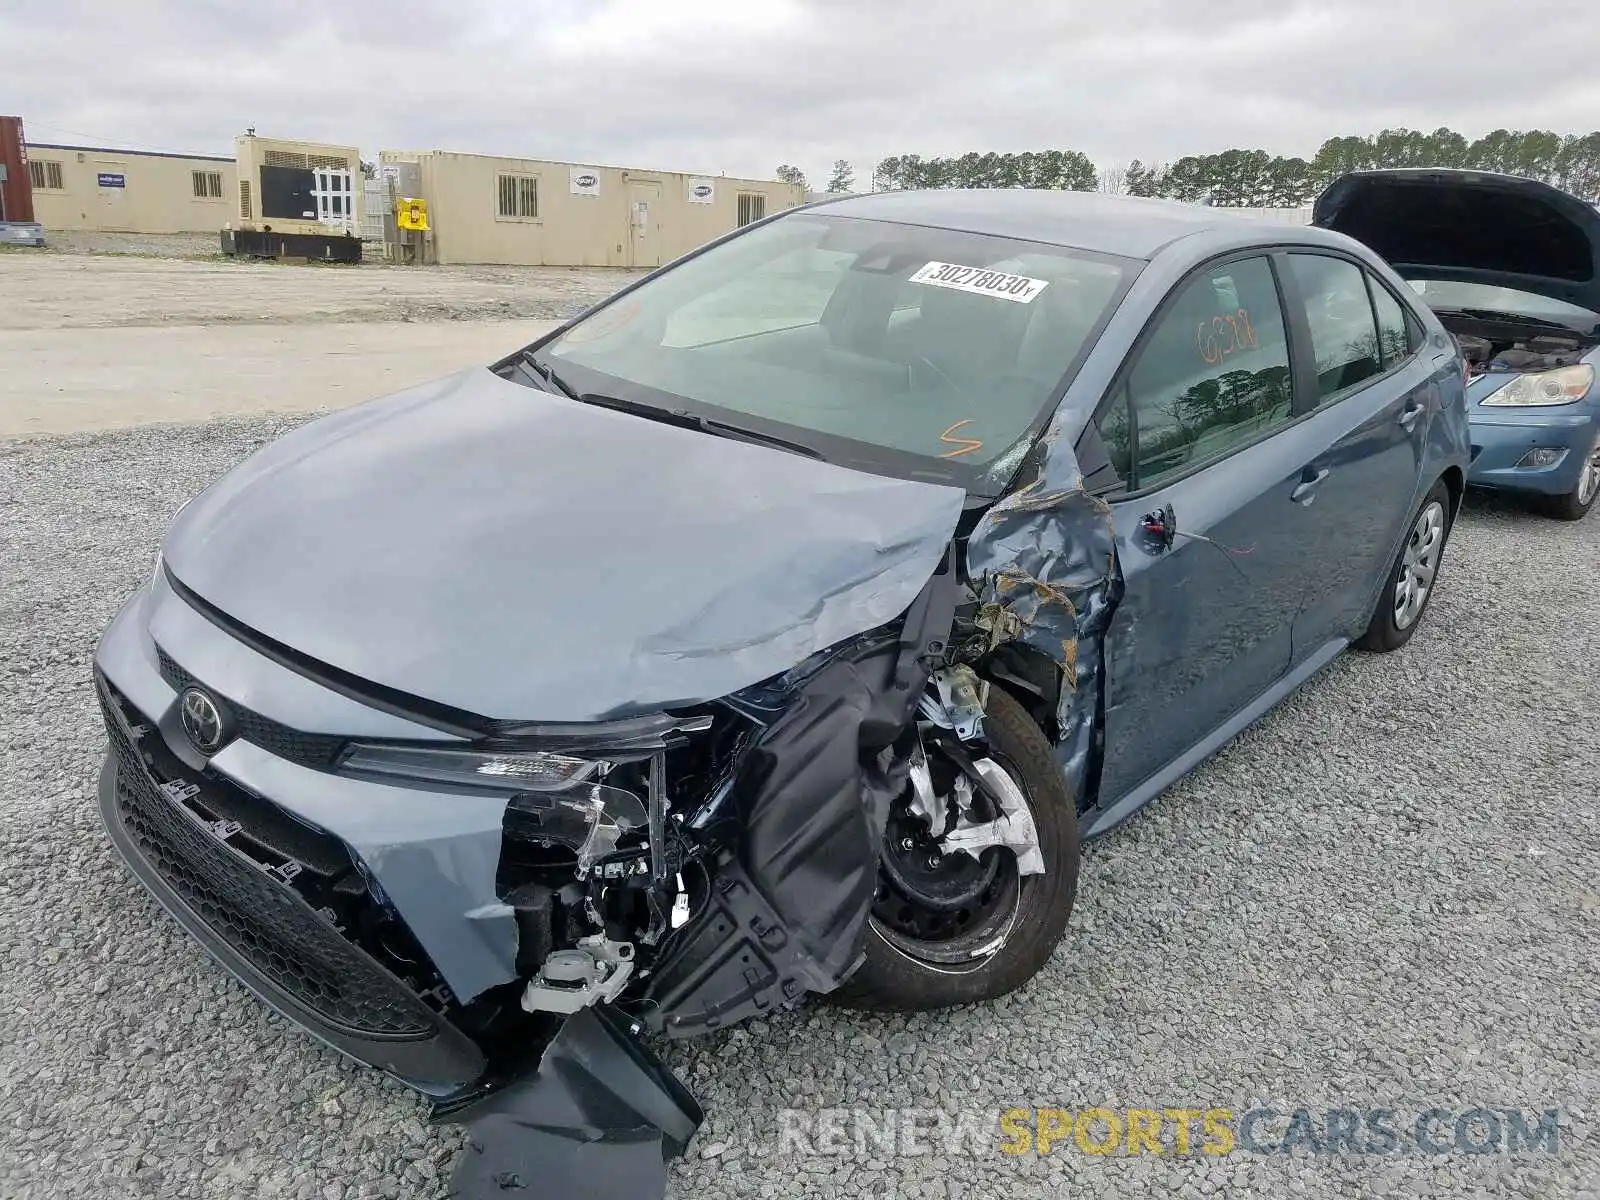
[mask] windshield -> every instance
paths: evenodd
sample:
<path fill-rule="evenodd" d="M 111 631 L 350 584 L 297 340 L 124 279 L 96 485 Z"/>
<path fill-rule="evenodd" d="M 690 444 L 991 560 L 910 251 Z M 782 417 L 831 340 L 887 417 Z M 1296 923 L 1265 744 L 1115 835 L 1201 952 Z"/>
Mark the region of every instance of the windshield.
<path fill-rule="evenodd" d="M 1049 411 L 1052 398 L 1141 264 L 1084 251 L 955 231 L 799 213 L 753 229 L 643 283 L 541 348 L 540 355 L 570 387 L 693 414 L 808 445 L 832 461 L 973 485 L 1009 477 Z"/>
<path fill-rule="evenodd" d="M 1600 313 L 1550 297 L 1506 287 L 1464 281 L 1429 279 L 1408 281 L 1412 289 L 1433 309 L 1480 310 L 1559 323 L 1585 334 L 1593 333 L 1600 324 Z"/>

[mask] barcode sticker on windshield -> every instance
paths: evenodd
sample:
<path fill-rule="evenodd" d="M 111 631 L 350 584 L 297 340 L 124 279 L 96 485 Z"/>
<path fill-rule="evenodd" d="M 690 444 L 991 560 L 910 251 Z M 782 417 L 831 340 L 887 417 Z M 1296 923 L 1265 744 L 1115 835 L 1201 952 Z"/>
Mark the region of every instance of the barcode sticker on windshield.
<path fill-rule="evenodd" d="M 1048 285 L 1048 281 L 982 268 L 933 261 L 926 264 L 909 277 L 910 282 L 968 292 L 1026 304 L 1032 302 Z"/>

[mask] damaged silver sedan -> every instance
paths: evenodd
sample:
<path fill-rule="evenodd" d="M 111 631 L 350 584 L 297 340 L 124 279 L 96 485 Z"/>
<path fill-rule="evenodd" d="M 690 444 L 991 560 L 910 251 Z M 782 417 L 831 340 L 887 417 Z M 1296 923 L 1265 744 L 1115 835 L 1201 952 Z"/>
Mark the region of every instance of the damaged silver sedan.
<path fill-rule="evenodd" d="M 782 214 L 712 243 L 503 361 L 309 423 L 264 449 L 179 511 L 149 580 L 103 635 L 94 671 L 110 739 L 99 795 L 112 840 L 144 885 L 239 980 L 327 1043 L 411 1084 L 472 1131 L 456 1191 L 634 1196 L 656 1191 L 701 1119 L 694 1101 L 645 1048 L 648 1035 L 695 1036 L 823 994 L 854 1004 L 913 1010 L 995 998 L 1032 978 L 1062 939 L 1077 888 L 1079 843 L 1125 818 L 1352 644 L 1392 651 L 1408 641 L 1431 596 L 1468 461 L 1462 366 L 1453 341 L 1380 259 L 1337 233 L 1266 226 L 1205 209 L 1066 193 L 949 193 L 859 196 Z M 1341 372 L 1338 355 L 1367 354 L 1374 371 Z"/>

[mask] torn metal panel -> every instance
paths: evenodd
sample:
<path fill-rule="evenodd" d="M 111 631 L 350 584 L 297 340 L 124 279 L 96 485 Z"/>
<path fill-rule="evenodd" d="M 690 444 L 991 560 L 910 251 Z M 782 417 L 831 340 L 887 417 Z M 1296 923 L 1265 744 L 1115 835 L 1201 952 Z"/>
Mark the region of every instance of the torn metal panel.
<path fill-rule="evenodd" d="M 496 721 L 592 722 L 714 700 L 790 669 L 808 656 L 893 621 L 909 606 L 945 553 L 965 501 L 962 488 L 881 476 L 566 400 L 479 369 L 307 423 L 266 447 L 181 510 L 163 549 L 169 569 L 188 589 L 243 627 L 365 682 Z"/>
<path fill-rule="evenodd" d="M 897 629 L 846 646 L 797 685 L 779 714 L 746 753 L 730 797 L 737 830 L 733 857 L 719 864 L 705 914 L 665 949 L 650 990 L 649 1023 L 681 1037 L 778 1007 L 789 1007 L 807 991 L 827 993 L 847 975 L 860 958 L 889 807 L 906 785 L 911 760 L 904 742 L 930 672 L 946 647 L 955 609 L 955 579 L 949 561 L 929 579 Z"/>
<path fill-rule="evenodd" d="M 468 1126 L 468 1144 L 453 1171 L 450 1194 L 460 1200 L 499 1200 L 522 1193 L 556 1197 L 582 1196 L 592 1200 L 640 1200 L 665 1194 L 667 1160 L 682 1154 L 704 1118 L 701 1108 L 680 1081 L 631 1034 L 628 1021 L 608 1006 L 585 1009 L 566 1019 L 532 1075 L 461 1106 L 436 1109 L 434 1119 Z"/>
<path fill-rule="evenodd" d="M 979 602 L 976 624 L 988 635 L 988 649 L 1011 643 L 1030 648 L 1058 664 L 1063 675 L 1056 713 L 1058 757 L 1081 795 L 1093 751 L 1102 639 L 1114 603 L 1117 578 L 1115 531 L 1110 505 L 1086 492 L 1069 436 L 1058 421 L 1034 448 L 1036 470 L 1030 482 L 995 503 L 978 522 L 967 543 L 966 568 Z"/>

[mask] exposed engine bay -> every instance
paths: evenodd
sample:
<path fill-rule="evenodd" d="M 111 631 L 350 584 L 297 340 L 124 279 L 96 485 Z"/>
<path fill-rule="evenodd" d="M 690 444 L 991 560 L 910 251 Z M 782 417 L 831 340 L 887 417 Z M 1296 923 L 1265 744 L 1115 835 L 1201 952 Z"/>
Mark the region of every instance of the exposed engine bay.
<path fill-rule="evenodd" d="M 1550 324 L 1509 315 L 1503 317 L 1468 315 L 1445 311 L 1437 315 L 1455 339 L 1468 365 L 1468 376 L 1472 379 L 1489 372 L 1536 372 L 1577 365 L 1588 350 L 1600 343 L 1600 337 L 1582 335 L 1575 330 L 1561 330 Z"/>

